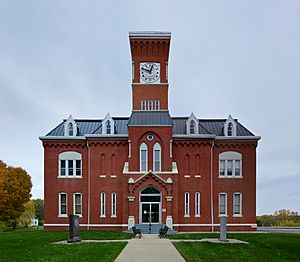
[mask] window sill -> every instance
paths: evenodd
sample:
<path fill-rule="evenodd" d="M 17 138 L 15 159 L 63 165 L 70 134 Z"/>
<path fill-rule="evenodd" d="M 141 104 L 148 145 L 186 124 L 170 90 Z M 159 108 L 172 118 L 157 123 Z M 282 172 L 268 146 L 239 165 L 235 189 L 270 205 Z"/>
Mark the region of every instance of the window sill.
<path fill-rule="evenodd" d="M 218 217 L 228 217 L 228 215 L 224 214 L 219 214 Z"/>
<path fill-rule="evenodd" d="M 238 179 L 243 178 L 243 176 L 219 176 L 217 177 L 223 179 L 230 178 L 228 179 L 233 179 L 237 178 Z"/>
<path fill-rule="evenodd" d="M 106 215 L 101 215 L 100 218 L 106 218 Z"/>
<path fill-rule="evenodd" d="M 116 215 L 112 215 L 111 218 L 117 218 L 117 216 Z"/>
<path fill-rule="evenodd" d="M 69 216 L 67 215 L 62 214 L 57 216 L 60 218 L 67 218 Z"/>
<path fill-rule="evenodd" d="M 243 215 L 241 214 L 234 214 L 233 217 L 243 217 Z"/>
<path fill-rule="evenodd" d="M 83 217 L 82 214 L 73 214 L 79 216 L 81 219 Z"/>
<path fill-rule="evenodd" d="M 64 178 L 62 179 L 71 178 L 77 178 L 75 179 L 84 178 L 81 176 L 57 176 L 57 178 Z"/>
<path fill-rule="evenodd" d="M 190 215 L 184 215 L 185 218 L 190 218 Z"/>
<path fill-rule="evenodd" d="M 202 216 L 200 215 L 195 215 L 195 218 L 200 218 Z"/>

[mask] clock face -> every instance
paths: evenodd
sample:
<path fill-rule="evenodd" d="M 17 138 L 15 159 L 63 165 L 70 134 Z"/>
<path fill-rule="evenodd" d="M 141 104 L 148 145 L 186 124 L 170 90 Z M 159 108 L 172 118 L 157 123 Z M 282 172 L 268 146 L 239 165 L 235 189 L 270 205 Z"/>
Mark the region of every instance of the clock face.
<path fill-rule="evenodd" d="M 143 83 L 159 83 L 160 81 L 160 63 L 147 62 L 145 63 L 140 63 L 140 82 Z"/>

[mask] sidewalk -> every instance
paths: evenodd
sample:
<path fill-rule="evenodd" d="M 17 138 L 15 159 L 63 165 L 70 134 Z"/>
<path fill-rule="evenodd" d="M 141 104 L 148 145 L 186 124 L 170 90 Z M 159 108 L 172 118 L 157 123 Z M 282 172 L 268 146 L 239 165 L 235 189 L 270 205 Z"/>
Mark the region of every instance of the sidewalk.
<path fill-rule="evenodd" d="M 146 262 L 151 261 L 159 262 L 161 261 L 166 262 L 170 261 L 171 262 L 183 262 L 185 261 L 175 247 L 174 247 L 169 239 L 159 239 L 158 235 L 154 234 L 150 235 L 146 234 L 143 234 L 142 239 L 134 239 L 130 240 L 128 244 L 121 253 L 116 260 L 116 262 L 133 262 L 138 261 L 138 262 L 142 261 Z"/>

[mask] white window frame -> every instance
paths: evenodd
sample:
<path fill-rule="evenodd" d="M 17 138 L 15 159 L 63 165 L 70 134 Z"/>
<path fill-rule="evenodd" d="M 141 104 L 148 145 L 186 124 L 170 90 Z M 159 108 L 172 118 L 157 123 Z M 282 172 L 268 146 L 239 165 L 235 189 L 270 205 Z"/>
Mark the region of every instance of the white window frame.
<path fill-rule="evenodd" d="M 196 192 L 195 195 L 195 217 L 200 217 L 201 215 L 201 196 L 200 192 Z"/>
<path fill-rule="evenodd" d="M 153 168 L 154 172 L 161 172 L 161 147 L 159 143 L 157 142 L 156 142 L 153 147 Z M 156 160 L 155 157 L 155 151 L 159 151 L 159 160 Z M 155 163 L 158 162 L 159 162 L 159 168 L 160 169 L 156 170 L 156 166 Z"/>
<path fill-rule="evenodd" d="M 58 202 L 58 217 L 68 217 L 68 194 L 65 192 L 61 192 L 59 193 Z M 62 214 L 61 211 L 61 195 L 66 195 L 66 214 Z"/>
<path fill-rule="evenodd" d="M 106 216 L 106 194 L 105 192 L 101 192 L 100 195 L 100 216 L 101 218 L 105 218 Z"/>
<path fill-rule="evenodd" d="M 147 172 L 148 170 L 148 147 L 146 143 L 144 142 L 142 143 L 141 143 L 139 152 L 140 154 L 140 172 Z M 145 167 L 146 167 L 144 171 L 143 169 L 142 156 L 142 151 L 146 151 Z"/>
<path fill-rule="evenodd" d="M 67 151 L 59 154 L 58 159 L 58 178 L 82 178 L 82 157 L 81 153 L 80 153 L 73 151 Z M 64 160 L 65 160 L 65 175 L 61 175 L 61 161 Z M 77 171 L 76 164 L 76 160 L 79 160 L 80 162 L 80 173 L 81 175 L 79 176 L 76 175 Z M 69 161 L 73 161 L 73 175 L 69 175 Z"/>
<path fill-rule="evenodd" d="M 141 110 L 147 110 L 147 105 L 146 100 L 141 100 Z"/>
<path fill-rule="evenodd" d="M 243 200 L 242 193 L 240 192 L 234 192 L 233 195 L 233 217 L 240 217 L 244 216 L 242 214 L 242 198 Z M 240 197 L 239 213 L 237 214 L 235 214 L 235 195 L 239 195 Z"/>
<path fill-rule="evenodd" d="M 78 192 L 74 192 L 76 193 L 73 193 L 73 214 L 75 215 L 79 215 L 77 216 L 82 217 L 82 193 Z M 76 213 L 76 204 L 75 200 L 76 202 L 75 198 L 76 200 L 76 195 L 80 195 L 80 211 L 81 211 L 80 213 Z"/>
<path fill-rule="evenodd" d="M 184 207 L 184 217 L 190 217 L 190 194 L 189 192 L 185 192 L 185 196 Z"/>
<path fill-rule="evenodd" d="M 219 217 L 223 216 L 227 217 L 228 216 L 227 213 L 227 193 L 223 192 L 220 192 L 219 195 L 218 201 L 219 201 L 218 205 Z M 223 214 L 221 214 L 221 203 L 220 198 L 221 200 L 221 195 L 225 195 L 225 213 Z"/>
<path fill-rule="evenodd" d="M 153 110 L 153 101 L 152 100 L 148 100 L 148 110 Z"/>
<path fill-rule="evenodd" d="M 242 154 L 238 152 L 232 151 L 226 151 L 219 154 L 219 170 L 218 177 L 221 178 L 241 178 L 243 177 L 242 172 Z M 232 175 L 228 175 L 228 161 L 232 161 Z M 236 168 L 236 161 L 239 161 L 240 165 L 240 172 L 238 176 L 235 172 Z M 225 161 L 224 171 L 224 175 L 221 175 L 221 161 Z"/>
<path fill-rule="evenodd" d="M 154 102 L 154 110 L 160 110 L 160 100 L 156 99 Z"/>
<path fill-rule="evenodd" d="M 231 115 L 229 115 L 225 123 L 224 124 L 224 136 L 229 136 L 229 137 L 236 136 L 237 136 L 237 124 Z M 231 134 L 229 135 L 228 128 L 230 123 L 231 125 Z"/>
<path fill-rule="evenodd" d="M 111 217 L 113 218 L 117 217 L 117 205 L 116 192 L 112 192 L 111 195 Z"/>

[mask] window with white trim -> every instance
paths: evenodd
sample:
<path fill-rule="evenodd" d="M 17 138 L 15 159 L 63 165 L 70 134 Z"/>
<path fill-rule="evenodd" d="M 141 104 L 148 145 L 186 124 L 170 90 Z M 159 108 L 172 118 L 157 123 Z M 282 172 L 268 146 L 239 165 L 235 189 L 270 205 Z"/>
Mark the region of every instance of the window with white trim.
<path fill-rule="evenodd" d="M 194 120 L 191 120 L 190 123 L 190 134 L 195 134 L 195 124 Z"/>
<path fill-rule="evenodd" d="M 242 154 L 237 152 L 231 151 L 227 151 L 222 153 L 219 155 L 219 177 L 242 177 Z"/>
<path fill-rule="evenodd" d="M 153 163 L 154 171 L 156 172 L 160 172 L 161 170 L 161 147 L 159 143 L 155 143 L 153 149 L 153 156 L 154 154 L 153 160 L 154 162 Z"/>
<path fill-rule="evenodd" d="M 200 198 L 201 200 L 200 196 L 200 192 L 196 192 L 195 195 L 195 215 L 196 217 L 200 217 Z"/>
<path fill-rule="evenodd" d="M 68 213 L 67 206 L 67 193 L 62 192 L 60 193 L 59 194 L 59 216 L 63 217 L 63 216 L 67 217 L 67 211 Z"/>
<path fill-rule="evenodd" d="M 105 192 L 101 192 L 100 197 L 100 217 L 106 217 L 106 194 Z"/>
<path fill-rule="evenodd" d="M 69 136 L 73 136 L 74 134 L 74 128 L 72 123 L 69 123 L 68 126 L 68 130 Z"/>
<path fill-rule="evenodd" d="M 61 177 L 82 177 L 82 156 L 80 153 L 73 151 L 68 151 L 59 154 L 59 169 L 58 176 Z"/>
<path fill-rule="evenodd" d="M 152 100 L 148 100 L 148 110 L 153 110 L 153 101 Z"/>
<path fill-rule="evenodd" d="M 159 100 L 155 100 L 154 104 L 155 108 L 155 110 L 160 110 L 160 101 Z"/>
<path fill-rule="evenodd" d="M 110 121 L 107 121 L 106 124 L 106 134 L 111 134 L 111 125 Z"/>
<path fill-rule="evenodd" d="M 74 193 L 73 196 L 73 211 L 74 215 L 77 215 L 82 216 L 82 194 L 80 193 Z"/>
<path fill-rule="evenodd" d="M 143 142 L 140 146 L 140 170 L 141 172 L 145 172 L 148 171 L 148 148 L 146 144 L 144 143 Z"/>
<path fill-rule="evenodd" d="M 111 217 L 116 217 L 116 194 L 114 191 L 111 195 Z"/>
<path fill-rule="evenodd" d="M 141 100 L 141 110 L 146 110 L 146 100 Z"/>
<path fill-rule="evenodd" d="M 233 134 L 233 126 L 231 122 L 228 123 L 227 132 L 227 136 L 232 136 Z"/>
<path fill-rule="evenodd" d="M 185 194 L 185 215 L 183 216 L 188 217 L 190 216 L 190 194 L 191 193 L 187 192 Z"/>
<path fill-rule="evenodd" d="M 233 195 L 233 216 L 242 216 L 242 193 L 239 192 L 235 192 Z"/>
<path fill-rule="evenodd" d="M 219 193 L 219 216 L 227 216 L 227 193 Z"/>

